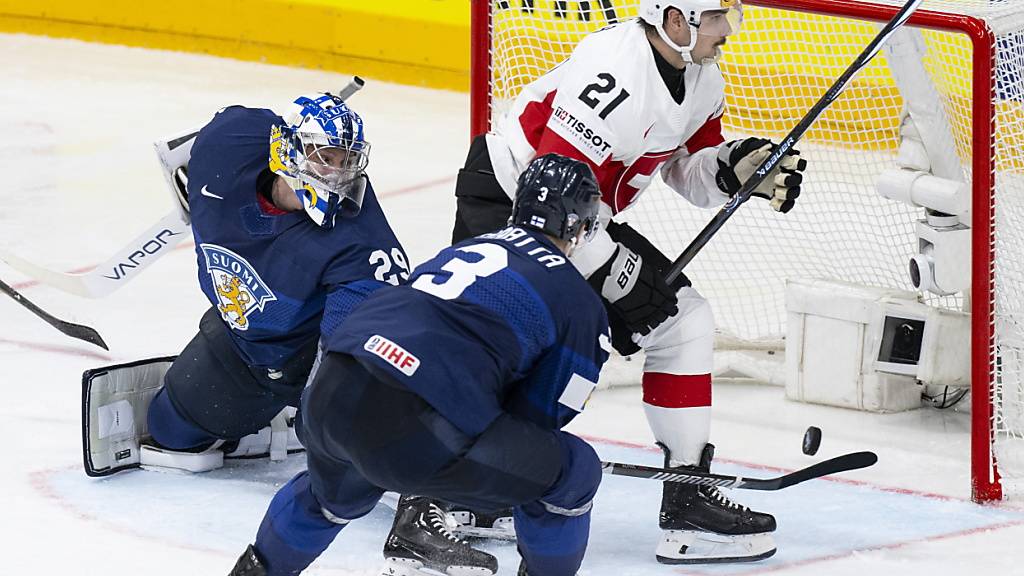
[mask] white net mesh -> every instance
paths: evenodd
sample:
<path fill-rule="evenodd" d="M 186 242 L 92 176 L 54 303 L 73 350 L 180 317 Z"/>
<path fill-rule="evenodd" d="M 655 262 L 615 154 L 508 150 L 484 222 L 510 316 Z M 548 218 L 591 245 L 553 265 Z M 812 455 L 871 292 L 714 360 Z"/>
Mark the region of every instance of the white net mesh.
<path fill-rule="evenodd" d="M 907 259 L 918 250 L 914 223 L 924 211 L 883 198 L 874 190 L 879 173 L 894 166 L 904 101 L 884 52 L 861 72 L 839 100 L 824 113 L 797 146 L 809 163 L 804 189 L 795 210 L 783 216 L 756 199 L 741 207 L 685 271 L 714 307 L 719 331 L 745 342 L 779 342 L 785 334 L 784 286 L 786 278 L 825 278 L 912 290 L 907 270 Z M 913 29 L 925 50 L 918 59 L 935 89 L 949 126 L 944 137 L 952 158 L 945 177 L 973 182 L 972 160 L 978 155 L 993 157 L 995 189 L 993 214 L 973 214 L 973 225 L 991 227 L 993 247 L 973 246 L 973 251 L 993 250 L 994 293 L 989 304 L 974 302 L 974 310 L 993 309 L 994 338 L 987 356 L 992 388 L 994 449 L 1005 479 L 1024 479 L 1024 174 L 1024 13 L 1009 0 L 925 0 L 922 10 L 981 18 L 992 31 L 996 58 L 993 101 L 973 111 L 972 44 L 967 35 L 949 30 Z M 724 126 L 726 137 L 761 136 L 777 139 L 787 133 L 878 32 L 879 24 L 837 16 L 827 0 L 821 0 L 819 14 L 747 5 L 743 31 L 729 40 L 721 66 L 727 82 Z M 563 60 L 583 35 L 602 26 L 635 16 L 636 0 L 569 1 L 513 0 L 495 2 L 492 11 L 491 116 L 500 113 L 521 87 Z M 624 216 L 673 258 L 709 220 L 714 212 L 695 209 L 657 181 Z M 979 150 L 972 141 L 972 122 L 985 122 L 994 120 L 994 138 Z M 924 297 L 930 305 L 960 309 L 965 305 L 964 295 Z M 973 194 L 990 194 L 979 182 Z M 903 2 L 878 0 L 897 7 Z"/>

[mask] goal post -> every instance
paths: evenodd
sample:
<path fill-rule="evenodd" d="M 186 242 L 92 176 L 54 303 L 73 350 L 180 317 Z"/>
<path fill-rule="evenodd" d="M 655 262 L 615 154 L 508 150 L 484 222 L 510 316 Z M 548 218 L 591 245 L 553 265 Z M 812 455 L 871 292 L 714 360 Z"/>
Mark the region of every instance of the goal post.
<path fill-rule="evenodd" d="M 971 404 L 971 490 L 975 501 L 1000 500 L 1009 481 L 1024 481 L 1024 104 L 1024 13 L 1004 0 L 926 0 L 906 23 L 924 55 L 901 72 L 892 53 L 879 55 L 796 146 L 809 161 L 803 193 L 794 211 L 782 216 L 755 202 L 744 205 L 685 271 L 714 308 L 722 342 L 747 342 L 762 348 L 785 337 L 784 283 L 791 278 L 826 278 L 872 286 L 911 290 L 906 261 L 920 246 L 914 224 L 924 216 L 923 209 L 881 197 L 876 190 L 878 180 L 900 154 L 901 124 L 906 114 L 907 89 L 917 72 L 930 78 L 948 126 L 937 132 L 947 145 L 940 172 L 964 182 L 971 192 L 964 223 L 970 226 L 970 288 L 949 295 L 922 294 L 921 299 L 930 306 L 970 312 Z M 746 18 L 742 31 L 729 39 L 721 65 L 726 85 L 725 137 L 779 137 L 787 133 L 902 4 L 902 0 L 745 0 Z M 637 0 L 472 0 L 471 132 L 484 133 L 524 85 L 566 58 L 580 38 L 601 27 L 635 17 Z M 625 215 L 672 259 L 714 214 L 691 207 L 657 181 Z"/>

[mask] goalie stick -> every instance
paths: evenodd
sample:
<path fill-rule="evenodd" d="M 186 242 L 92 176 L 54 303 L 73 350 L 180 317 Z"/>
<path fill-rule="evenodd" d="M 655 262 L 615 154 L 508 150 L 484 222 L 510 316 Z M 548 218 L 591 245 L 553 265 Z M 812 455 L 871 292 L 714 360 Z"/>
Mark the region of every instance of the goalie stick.
<path fill-rule="evenodd" d="M 714 217 L 674 261 L 666 274 L 666 282 L 670 285 L 676 280 L 686 266 L 709 241 L 739 207 L 750 198 L 754 190 L 772 171 L 783 157 L 800 139 L 821 114 L 828 107 L 839 97 L 853 77 L 871 61 L 891 35 L 909 19 L 923 0 L 909 0 L 885 26 L 790 132 L 782 140 L 769 156 L 758 166 L 754 173 L 731 199 L 725 203 Z"/>
<path fill-rule="evenodd" d="M 747 478 L 690 470 L 684 472 L 676 469 L 652 467 L 611 462 L 602 462 L 602 471 L 607 474 L 662 481 L 740 489 L 770 491 L 781 490 L 806 481 L 832 474 L 869 467 L 877 463 L 877 455 L 871 452 L 855 452 L 836 457 L 790 473 L 773 478 Z"/>
<path fill-rule="evenodd" d="M 54 271 L 32 263 L 0 248 L 0 258 L 12 268 L 46 285 L 80 297 L 97 298 L 104 297 L 132 279 L 185 238 L 191 237 L 188 224 L 182 220 L 176 208 L 105 262 L 87 272 L 79 274 Z"/>
<path fill-rule="evenodd" d="M 93 298 L 105 297 L 136 277 L 141 271 L 169 252 L 176 244 L 191 236 L 186 207 L 177 207 L 102 264 L 85 273 L 70 273 L 51 270 L 38 265 L 0 248 L 0 259 L 17 271 L 54 288 L 80 297 Z M 184 191 L 180 187 L 187 181 L 184 172 L 165 165 L 165 176 L 176 197 L 184 199 Z M 365 81 L 355 75 L 350 83 L 337 93 L 342 100 L 346 100 L 365 86 Z M 193 139 L 196 131 L 188 134 Z"/>
<path fill-rule="evenodd" d="M 97 331 L 90 327 L 60 320 L 49 314 L 27 299 L 11 286 L 0 280 L 0 290 L 10 296 L 37 316 L 61 332 L 68 336 L 91 343 L 104 349 L 110 350 Z"/>

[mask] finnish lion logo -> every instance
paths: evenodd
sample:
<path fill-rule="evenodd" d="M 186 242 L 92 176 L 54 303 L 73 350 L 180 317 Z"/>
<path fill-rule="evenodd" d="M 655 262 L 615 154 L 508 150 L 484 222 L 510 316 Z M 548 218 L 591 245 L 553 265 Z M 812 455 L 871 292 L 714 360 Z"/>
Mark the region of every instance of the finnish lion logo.
<path fill-rule="evenodd" d="M 210 244 L 201 244 L 200 247 L 206 259 L 206 268 L 211 278 L 217 302 L 217 307 L 224 321 L 233 329 L 243 331 L 248 330 L 250 326 L 250 316 L 257 311 L 262 311 L 267 303 L 277 299 L 250 264 L 242 257 L 223 247 Z"/>

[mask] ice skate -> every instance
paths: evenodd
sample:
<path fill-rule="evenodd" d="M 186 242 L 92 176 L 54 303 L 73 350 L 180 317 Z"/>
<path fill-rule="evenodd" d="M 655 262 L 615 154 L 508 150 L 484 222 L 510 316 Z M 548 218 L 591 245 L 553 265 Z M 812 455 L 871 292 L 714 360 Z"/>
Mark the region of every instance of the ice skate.
<path fill-rule="evenodd" d="M 394 523 L 385 543 L 383 552 L 386 562 L 384 576 L 420 576 L 425 572 L 443 573 L 452 576 L 492 576 L 497 570 L 497 561 L 494 556 L 475 549 L 452 533 L 451 528 L 454 523 L 436 503 L 426 497 L 404 496 L 400 499 Z"/>
<path fill-rule="evenodd" d="M 457 522 L 457 526 L 453 529 L 454 533 L 463 538 L 481 538 L 514 541 L 516 537 L 511 507 L 495 512 L 487 512 L 461 508 L 449 510 L 449 515 Z"/>
<path fill-rule="evenodd" d="M 663 532 L 655 554 L 659 563 L 670 564 L 744 562 L 761 560 L 774 555 L 776 548 L 771 533 L 777 528 L 773 515 L 754 511 L 730 500 L 717 487 L 665 482 L 659 524 Z M 708 472 L 715 448 L 709 443 L 702 452 L 700 464 L 695 467 L 677 467 L 682 470 L 691 469 Z M 666 452 L 666 468 L 669 459 Z"/>

